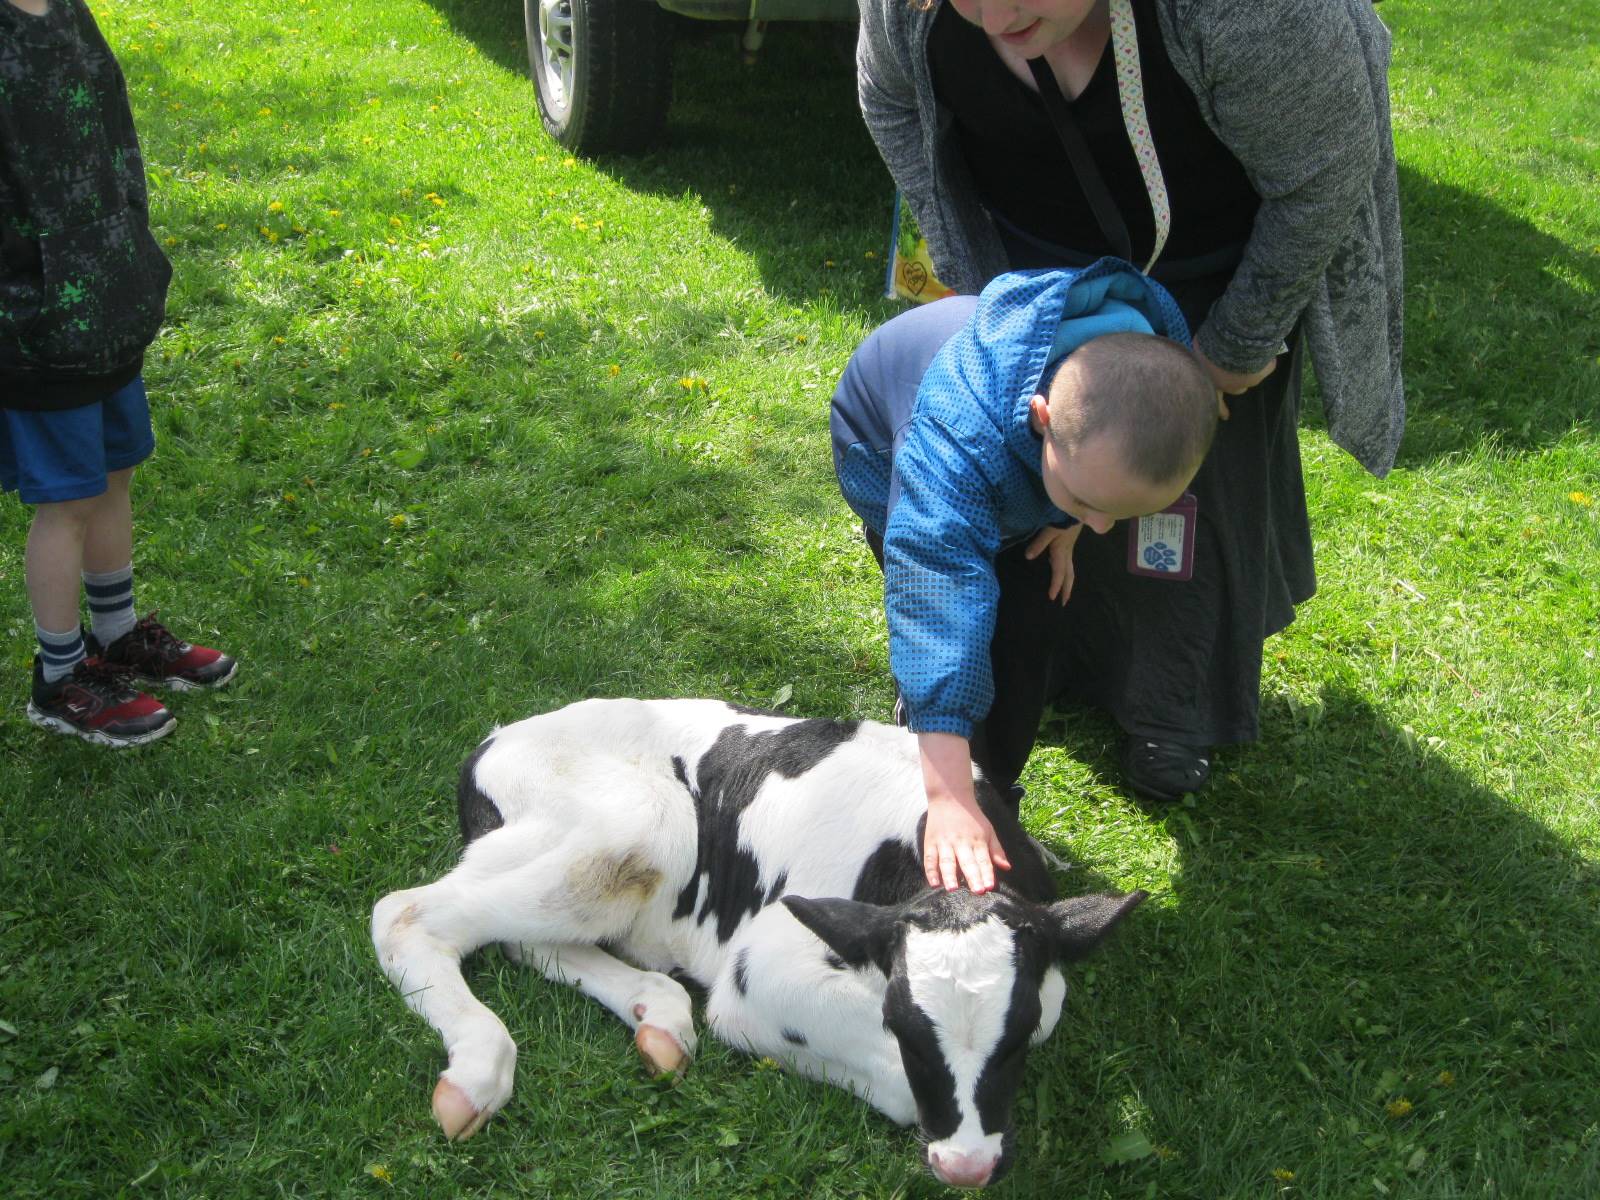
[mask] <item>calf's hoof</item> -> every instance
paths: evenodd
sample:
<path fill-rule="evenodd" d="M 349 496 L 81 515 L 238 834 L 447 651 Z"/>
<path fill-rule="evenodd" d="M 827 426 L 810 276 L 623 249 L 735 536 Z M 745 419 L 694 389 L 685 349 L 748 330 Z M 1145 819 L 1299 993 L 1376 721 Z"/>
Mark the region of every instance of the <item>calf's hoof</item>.
<path fill-rule="evenodd" d="M 432 1101 L 432 1110 L 436 1120 L 449 1140 L 464 1140 L 475 1134 L 487 1120 L 490 1113 L 475 1106 L 460 1087 L 441 1076 L 434 1090 Z"/>
<path fill-rule="evenodd" d="M 688 1057 L 678 1040 L 665 1030 L 648 1024 L 641 1024 L 637 1029 L 635 1037 L 636 1046 L 647 1067 L 653 1075 L 669 1074 L 680 1077 L 687 1067 Z"/>

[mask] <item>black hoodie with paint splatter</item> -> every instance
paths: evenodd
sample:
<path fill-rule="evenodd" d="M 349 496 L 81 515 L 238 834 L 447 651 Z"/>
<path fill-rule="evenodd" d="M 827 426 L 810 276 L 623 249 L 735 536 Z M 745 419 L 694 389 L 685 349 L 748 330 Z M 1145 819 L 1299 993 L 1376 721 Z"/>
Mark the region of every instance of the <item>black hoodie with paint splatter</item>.
<path fill-rule="evenodd" d="M 83 0 L 51 0 L 45 15 L 35 16 L 0 0 L 0 407 L 37 410 L 65 409 L 102 399 L 140 373 L 144 351 L 161 326 L 172 267 L 150 233 L 144 167 L 121 70 Z"/>

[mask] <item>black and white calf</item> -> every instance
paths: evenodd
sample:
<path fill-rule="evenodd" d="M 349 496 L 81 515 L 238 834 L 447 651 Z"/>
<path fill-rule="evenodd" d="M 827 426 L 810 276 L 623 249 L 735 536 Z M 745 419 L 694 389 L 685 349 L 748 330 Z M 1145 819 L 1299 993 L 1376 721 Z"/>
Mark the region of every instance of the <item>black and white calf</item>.
<path fill-rule="evenodd" d="M 706 700 L 588 700 L 496 730 L 464 764 L 457 798 L 466 849 L 457 868 L 432 885 L 390 893 L 374 909 L 371 934 L 383 968 L 409 1005 L 441 1033 L 450 1059 L 433 1093 L 433 1112 L 449 1137 L 469 1137 L 510 1097 L 517 1048 L 502 1022 L 470 993 L 458 968 L 462 956 L 488 943 L 597 999 L 636 1031 L 635 1044 L 653 1070 L 680 1070 L 697 1045 L 689 994 L 668 972 L 679 972 L 707 986 L 707 1024 L 725 1042 L 856 1092 L 898 1123 L 920 1123 L 932 1172 L 952 1186 L 984 1186 L 1003 1175 L 1011 1157 L 1011 1108 L 1029 1045 L 1047 1038 L 1058 1019 L 1066 988 L 1061 966 L 1091 950 L 1145 895 L 1090 895 L 1058 902 L 1043 863 L 1010 810 L 980 778 L 979 796 L 1014 866 L 995 891 L 982 895 L 928 889 L 918 862 L 925 800 L 915 739 L 907 731 L 875 723 L 793 719 Z"/>

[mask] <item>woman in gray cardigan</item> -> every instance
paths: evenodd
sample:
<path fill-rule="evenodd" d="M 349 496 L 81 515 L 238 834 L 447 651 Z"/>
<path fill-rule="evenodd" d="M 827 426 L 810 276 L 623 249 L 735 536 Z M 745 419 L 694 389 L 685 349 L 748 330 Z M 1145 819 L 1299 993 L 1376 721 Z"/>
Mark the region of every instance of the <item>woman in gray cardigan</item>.
<path fill-rule="evenodd" d="M 1262 645 L 1316 589 L 1297 438 L 1302 350 L 1309 347 L 1333 439 L 1380 478 L 1393 464 L 1402 432 L 1400 224 L 1387 91 L 1389 34 L 1364 0 L 861 0 L 857 85 L 867 127 L 925 234 L 940 280 L 969 293 L 1007 269 L 1082 265 L 1108 253 L 1133 259 L 1177 297 L 1229 416 L 1192 490 L 1198 503 L 1192 577 L 1182 583 L 1133 572 L 1124 532 L 1078 539 L 1073 597 L 1064 610 L 1047 601 L 1048 567 L 1015 554 L 1002 566 L 1002 605 L 993 647 L 997 700 L 974 742 L 974 755 L 1001 786 L 1013 783 L 1026 761 L 1046 698 L 1089 703 L 1109 711 L 1124 731 L 1122 766 L 1132 788 L 1149 798 L 1171 799 L 1205 784 L 1213 746 L 1257 738 Z M 1063 122 L 1078 129 L 1091 167 L 1064 149 Z"/>

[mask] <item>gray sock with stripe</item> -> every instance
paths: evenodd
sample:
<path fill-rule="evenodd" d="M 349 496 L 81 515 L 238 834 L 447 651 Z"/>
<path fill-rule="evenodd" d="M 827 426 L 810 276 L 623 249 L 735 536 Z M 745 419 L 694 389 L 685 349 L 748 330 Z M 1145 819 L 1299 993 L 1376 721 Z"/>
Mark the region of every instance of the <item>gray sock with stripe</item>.
<path fill-rule="evenodd" d="M 136 623 L 132 582 L 133 570 L 131 564 L 119 570 L 99 573 L 84 571 L 82 576 L 91 614 L 91 632 L 101 647 L 105 647 L 132 629 Z"/>
<path fill-rule="evenodd" d="M 42 675 L 45 683 L 54 683 L 69 675 L 86 654 L 80 626 L 76 626 L 69 631 L 59 633 L 46 630 L 36 624 L 36 633 Z"/>

